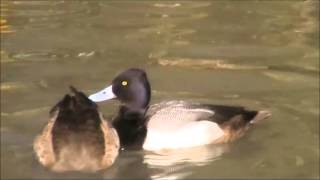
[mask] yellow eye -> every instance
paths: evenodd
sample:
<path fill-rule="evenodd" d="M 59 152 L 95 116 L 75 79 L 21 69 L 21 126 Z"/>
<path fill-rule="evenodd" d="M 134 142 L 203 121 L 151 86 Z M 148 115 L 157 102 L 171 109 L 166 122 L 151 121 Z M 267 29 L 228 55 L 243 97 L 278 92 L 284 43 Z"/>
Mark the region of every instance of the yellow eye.
<path fill-rule="evenodd" d="M 123 81 L 120 83 L 124 86 L 127 86 L 128 84 L 128 82 L 127 81 Z"/>

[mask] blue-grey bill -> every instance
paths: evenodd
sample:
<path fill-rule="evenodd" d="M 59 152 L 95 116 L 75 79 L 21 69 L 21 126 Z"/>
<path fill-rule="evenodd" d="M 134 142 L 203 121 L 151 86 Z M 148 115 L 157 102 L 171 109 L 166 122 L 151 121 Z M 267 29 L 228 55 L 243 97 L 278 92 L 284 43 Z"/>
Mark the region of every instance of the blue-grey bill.
<path fill-rule="evenodd" d="M 96 93 L 89 96 L 89 99 L 95 102 L 100 102 L 108 100 L 115 98 L 116 98 L 115 94 L 112 91 L 112 85 L 111 85 L 106 88 Z"/>

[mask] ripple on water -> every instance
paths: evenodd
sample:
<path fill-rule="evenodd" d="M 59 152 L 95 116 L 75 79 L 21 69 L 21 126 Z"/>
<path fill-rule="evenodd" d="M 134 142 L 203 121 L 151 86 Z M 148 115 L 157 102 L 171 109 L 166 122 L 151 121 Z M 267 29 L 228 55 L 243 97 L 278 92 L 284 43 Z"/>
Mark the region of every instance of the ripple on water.
<path fill-rule="evenodd" d="M 75 59 L 86 59 L 94 57 L 97 53 L 97 51 L 92 50 L 84 51 L 76 52 L 78 51 L 67 49 L 60 49 L 56 50 L 51 50 L 33 51 L 15 52 L 7 53 L 3 51 L 1 53 L 1 63 L 5 63 L 32 62 L 46 62 L 63 61 Z"/>
<path fill-rule="evenodd" d="M 45 112 L 49 110 L 50 110 L 51 107 L 47 106 L 48 107 L 41 107 L 29 109 L 13 112 L 9 113 L 3 112 L 1 112 L 1 116 L 6 117 L 8 116 L 13 117 L 13 116 L 16 117 L 20 117 L 31 116 L 38 115 L 40 113 Z"/>
<path fill-rule="evenodd" d="M 311 76 L 306 76 L 306 75 L 293 72 L 289 72 L 275 71 L 267 71 L 269 72 L 264 72 L 265 75 L 276 80 L 291 83 L 306 83 L 310 84 L 310 82 L 314 82 L 315 78 L 309 77 Z"/>
<path fill-rule="evenodd" d="M 226 63 L 224 60 L 216 59 L 198 59 L 178 58 L 173 58 L 171 59 L 158 59 L 157 62 L 159 65 L 164 66 L 181 67 L 195 69 L 218 69 L 237 70 L 257 70 L 266 69 L 269 67 L 265 66 L 261 66 L 245 65 L 239 65 Z"/>
<path fill-rule="evenodd" d="M 60 27 L 67 24 L 69 20 L 73 19 L 89 18 L 98 14 L 99 12 L 99 7 L 97 2 L 79 1 L 22 1 L 7 1 L 2 3 L 6 5 L 7 12 L 6 10 L 2 15 L 4 18 L 8 17 L 12 23 L 12 27 L 17 30 L 29 29 L 40 28 L 55 28 Z"/>
<path fill-rule="evenodd" d="M 158 2 L 153 4 L 153 8 L 147 7 L 144 9 L 140 9 L 139 13 L 144 17 L 144 25 L 136 32 L 129 32 L 126 36 L 127 39 L 134 39 L 149 38 L 150 36 L 157 41 L 161 41 L 161 45 L 150 53 L 149 57 L 162 57 L 167 54 L 167 50 L 171 42 L 179 46 L 182 45 L 184 46 L 190 44 L 189 40 L 184 37 L 188 36 L 197 32 L 196 27 L 188 27 L 178 26 L 181 24 L 186 24 L 204 19 L 208 17 L 208 13 L 204 12 L 203 8 L 211 5 L 211 2 L 199 2 L 195 3 L 183 2 L 162 2 L 160 3 Z M 189 12 L 192 11 L 192 13 Z"/>
<path fill-rule="evenodd" d="M 3 34 L 15 32 L 12 28 L 11 25 L 9 25 L 7 20 L 5 19 L 0 18 L 0 34 Z M 3 8 L 1 7 L 0 6 L 0 10 L 3 11 Z"/>
<path fill-rule="evenodd" d="M 192 9 L 197 8 L 210 6 L 212 4 L 209 2 L 199 2 L 195 3 L 187 2 L 178 2 L 180 3 L 174 2 L 162 2 L 160 3 L 158 2 L 152 5 L 155 7 L 162 8 L 190 8 Z"/>
<path fill-rule="evenodd" d="M 7 92 L 10 91 L 14 91 L 19 90 L 26 89 L 30 87 L 30 85 L 20 82 L 1 82 L 0 86 L 0 90 L 3 91 Z"/>

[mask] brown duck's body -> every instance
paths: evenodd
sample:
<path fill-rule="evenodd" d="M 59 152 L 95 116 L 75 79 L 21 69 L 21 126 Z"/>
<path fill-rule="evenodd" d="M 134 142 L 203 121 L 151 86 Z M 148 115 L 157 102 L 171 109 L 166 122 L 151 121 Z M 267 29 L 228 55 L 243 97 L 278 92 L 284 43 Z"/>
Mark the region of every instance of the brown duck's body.
<path fill-rule="evenodd" d="M 96 104 L 92 102 L 82 93 L 73 89 L 75 96 L 66 95 L 64 99 L 57 104 L 51 111 L 52 117 L 47 125 L 44 129 L 41 135 L 37 136 L 34 142 L 34 149 L 40 163 L 44 166 L 54 171 L 60 172 L 67 171 L 78 171 L 93 172 L 107 168 L 113 164 L 118 154 L 119 146 L 119 141 L 117 133 L 104 119 L 102 115 L 98 112 Z"/>

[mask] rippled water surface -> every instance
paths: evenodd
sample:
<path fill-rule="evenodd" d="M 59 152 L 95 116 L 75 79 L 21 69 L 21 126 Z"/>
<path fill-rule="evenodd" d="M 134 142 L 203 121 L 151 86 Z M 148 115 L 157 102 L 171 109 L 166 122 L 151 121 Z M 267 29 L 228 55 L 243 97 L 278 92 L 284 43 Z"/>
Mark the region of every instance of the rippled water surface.
<path fill-rule="evenodd" d="M 145 178 L 162 179 L 193 178 L 280 177 L 284 178 L 295 177 L 319 177 L 319 8 L 319 0 L 293 1 L 169 1 L 71 1 L 12 1 L 1 0 L 1 178 L 90 178 Z M 272 118 L 259 124 L 240 140 L 231 144 L 218 146 L 206 146 L 183 150 L 154 153 L 143 151 L 123 151 L 112 168 L 97 174 L 82 174 L 74 173 L 60 174 L 52 173 L 41 167 L 35 159 L 32 147 L 33 138 L 42 130 L 48 119 L 48 111 L 68 90 L 71 84 L 89 94 L 106 86 L 116 74 L 129 67 L 139 67 L 147 70 L 152 86 L 152 103 L 163 100 L 184 99 L 200 102 L 208 102 L 216 104 L 241 105 L 257 109 L 270 109 L 273 114 Z M 99 104 L 103 112 L 110 116 L 116 113 L 117 102 Z"/>

